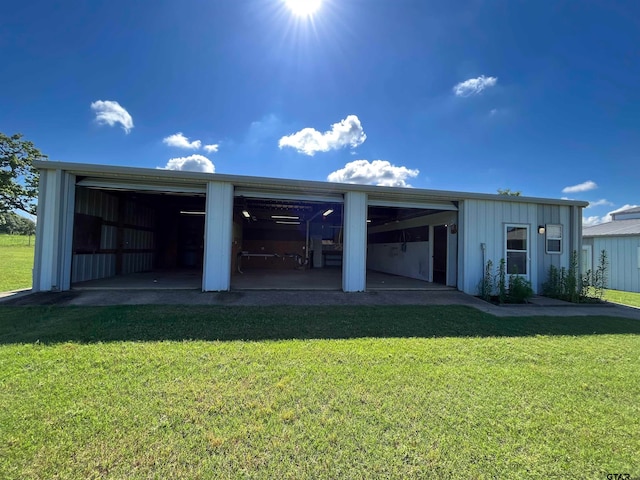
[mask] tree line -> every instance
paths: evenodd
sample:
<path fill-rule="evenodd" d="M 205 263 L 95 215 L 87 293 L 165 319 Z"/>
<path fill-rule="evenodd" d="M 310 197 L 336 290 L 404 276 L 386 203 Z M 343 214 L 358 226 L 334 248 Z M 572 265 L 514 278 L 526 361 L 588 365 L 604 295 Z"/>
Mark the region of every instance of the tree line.
<path fill-rule="evenodd" d="M 27 218 L 21 216 L 13 212 L 9 211 L 10 212 L 0 212 L 0 234 L 21 235 L 25 235 L 30 236 L 35 235 L 36 227 L 35 222 Z"/>

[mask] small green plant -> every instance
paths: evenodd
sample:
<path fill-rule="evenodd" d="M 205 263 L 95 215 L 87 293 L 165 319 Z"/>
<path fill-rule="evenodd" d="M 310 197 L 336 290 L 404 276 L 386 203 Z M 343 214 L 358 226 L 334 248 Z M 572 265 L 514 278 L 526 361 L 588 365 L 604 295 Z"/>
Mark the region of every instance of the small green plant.
<path fill-rule="evenodd" d="M 578 274 L 578 256 L 575 250 L 571 253 L 568 270 L 563 267 L 559 269 L 555 266 L 551 266 L 548 273 L 547 281 L 542 284 L 543 295 L 575 303 L 594 301 L 594 299 L 601 301 L 604 295 L 604 291 L 607 285 L 607 277 L 608 261 L 606 251 L 603 250 L 600 255 L 599 265 L 594 272 L 590 270 L 582 274 Z"/>
<path fill-rule="evenodd" d="M 594 291 L 596 299 L 603 300 L 604 292 L 607 288 L 608 284 L 608 264 L 609 266 L 608 258 L 606 250 L 602 250 L 600 253 L 598 265 L 594 273 L 591 286 L 592 286 Z"/>
<path fill-rule="evenodd" d="M 550 265 L 548 274 L 547 281 L 542 284 L 542 289 L 543 295 L 550 297 L 555 297 L 560 294 L 560 273 L 559 269 L 555 265 Z"/>
<path fill-rule="evenodd" d="M 498 280 L 497 278 L 498 290 L 498 300 L 501 305 L 506 302 L 508 298 L 507 297 L 506 274 L 506 263 L 504 258 L 502 258 L 499 263 L 498 274 L 497 273 Z"/>
<path fill-rule="evenodd" d="M 479 284 L 478 288 L 479 296 L 486 301 L 500 304 L 511 303 L 524 303 L 533 296 L 533 290 L 530 282 L 523 277 L 516 274 L 510 275 L 507 280 L 506 269 L 506 262 L 503 257 L 498 264 L 498 271 L 494 274 L 492 260 L 487 261 L 484 268 L 484 274 Z"/>
<path fill-rule="evenodd" d="M 574 249 L 570 255 L 569 269 L 568 270 L 565 279 L 565 293 L 570 301 L 574 303 L 580 303 L 580 292 L 578 288 L 578 256 L 576 251 Z"/>
<path fill-rule="evenodd" d="M 527 303 L 530 298 L 533 297 L 534 293 L 530 282 L 523 277 L 518 275 L 510 275 L 509 280 L 508 303 Z"/>
<path fill-rule="evenodd" d="M 493 292 L 493 275 L 492 271 L 493 267 L 493 262 L 490 260 L 488 260 L 485 266 L 484 270 L 484 274 L 479 287 L 480 293 L 481 298 L 486 301 L 490 301 L 490 298 Z"/>
<path fill-rule="evenodd" d="M 580 292 L 579 294 L 580 298 L 589 298 L 592 290 L 592 281 L 593 275 L 591 270 L 587 270 L 584 274 L 581 274 L 579 278 L 580 280 Z"/>

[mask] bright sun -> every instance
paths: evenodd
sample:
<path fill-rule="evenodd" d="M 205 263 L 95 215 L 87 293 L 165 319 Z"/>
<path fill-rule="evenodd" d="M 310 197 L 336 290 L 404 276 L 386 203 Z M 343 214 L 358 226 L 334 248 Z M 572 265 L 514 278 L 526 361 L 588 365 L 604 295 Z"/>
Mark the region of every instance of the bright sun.
<path fill-rule="evenodd" d="M 321 6 L 323 0 L 284 0 L 285 4 L 293 14 L 299 17 L 305 17 L 312 16 Z"/>

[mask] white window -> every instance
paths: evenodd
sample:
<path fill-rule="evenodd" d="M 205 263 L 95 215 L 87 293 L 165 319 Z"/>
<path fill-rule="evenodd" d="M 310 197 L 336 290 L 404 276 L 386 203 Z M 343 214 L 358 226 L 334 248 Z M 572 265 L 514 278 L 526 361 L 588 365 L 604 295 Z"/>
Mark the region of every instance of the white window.
<path fill-rule="evenodd" d="M 562 225 L 558 224 L 547 224 L 545 229 L 546 241 L 546 254 L 562 254 Z"/>
<path fill-rule="evenodd" d="M 506 273 L 510 275 L 512 274 L 528 276 L 529 244 L 529 225 L 515 225 L 507 224 L 505 227 L 505 241 L 506 263 Z"/>

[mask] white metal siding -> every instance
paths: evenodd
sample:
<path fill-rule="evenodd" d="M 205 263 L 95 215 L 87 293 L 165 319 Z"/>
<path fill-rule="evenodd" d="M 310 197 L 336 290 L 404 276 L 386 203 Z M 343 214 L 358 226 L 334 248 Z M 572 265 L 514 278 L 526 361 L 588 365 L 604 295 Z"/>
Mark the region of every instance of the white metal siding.
<path fill-rule="evenodd" d="M 631 236 L 627 237 L 597 237 L 593 238 L 594 247 L 593 250 L 593 268 L 598 268 L 600 255 L 602 250 L 606 250 L 609 262 L 608 275 L 608 288 L 625 291 L 634 292 L 640 292 L 640 272 L 638 255 L 640 255 L 640 236 Z"/>
<path fill-rule="evenodd" d="M 547 205 L 538 205 L 538 224 L 533 227 L 532 237 L 535 237 L 534 245 L 536 245 L 539 260 L 538 267 L 538 290 L 541 290 L 542 283 L 546 281 L 550 267 L 553 265 L 557 268 L 563 267 L 568 268 L 570 256 L 572 249 L 570 230 L 571 228 L 571 207 L 567 206 Z M 561 254 L 550 254 L 546 253 L 546 235 L 541 235 L 537 233 L 537 226 L 548 224 L 558 224 L 562 225 L 562 233 Z"/>
<path fill-rule="evenodd" d="M 203 291 L 225 291 L 230 289 L 231 261 L 231 246 L 233 235 L 233 211 L 234 189 L 232 184 L 220 182 L 209 182 L 207 187 L 206 202 L 205 233 L 205 243 L 203 277 Z"/>
<path fill-rule="evenodd" d="M 33 282 L 32 288 L 37 291 L 48 291 L 52 289 L 53 285 L 53 269 L 52 260 L 55 248 L 56 223 L 55 219 L 58 207 L 57 203 L 57 192 L 59 188 L 60 171 L 50 170 L 45 170 L 41 172 L 39 183 L 39 192 L 37 214 L 38 221 L 36 227 L 36 243 L 34 263 Z"/>
<path fill-rule="evenodd" d="M 482 200 L 465 200 L 463 221 L 464 231 L 464 272 L 462 286 L 465 293 L 474 295 L 478 293 L 478 286 L 484 272 L 483 257 L 481 247 L 482 243 L 486 244 L 486 255 L 485 260 L 491 260 L 496 268 L 500 260 L 505 257 L 504 227 L 505 223 L 530 225 L 530 243 L 529 247 L 530 263 L 530 280 L 535 291 L 538 283 L 538 271 L 537 267 L 538 255 L 536 245 L 538 218 L 536 204 Z"/>
<path fill-rule="evenodd" d="M 344 197 L 344 241 L 343 264 L 343 290 L 346 292 L 355 292 L 364 291 L 366 287 L 366 258 L 367 236 L 367 225 L 366 221 L 368 208 L 367 203 L 367 194 L 360 192 L 347 192 Z"/>

